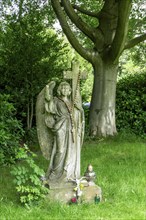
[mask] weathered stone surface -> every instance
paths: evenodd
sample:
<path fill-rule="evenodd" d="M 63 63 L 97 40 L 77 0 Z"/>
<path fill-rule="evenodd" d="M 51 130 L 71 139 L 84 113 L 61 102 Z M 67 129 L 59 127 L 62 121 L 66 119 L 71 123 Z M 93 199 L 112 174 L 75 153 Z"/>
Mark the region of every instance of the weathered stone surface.
<path fill-rule="evenodd" d="M 36 116 L 37 123 L 37 127 L 38 137 L 40 144 L 41 148 L 46 159 L 50 159 L 49 166 L 45 176 L 47 180 L 48 184 L 51 188 L 60 188 L 60 184 L 64 184 L 64 179 L 69 179 L 70 177 L 75 179 L 80 177 L 80 159 L 81 147 L 83 142 L 84 132 L 84 112 L 82 106 L 81 96 L 79 86 L 78 78 L 76 78 L 76 91 L 74 99 L 71 98 L 72 88 L 68 82 L 61 82 L 57 89 L 57 96 L 54 96 L 53 91 L 56 84 L 54 81 L 49 82 L 38 96 L 36 111 L 37 117 Z"/>
<path fill-rule="evenodd" d="M 49 160 L 51 155 L 52 149 L 53 138 L 53 134 L 52 134 L 50 129 L 46 126 L 45 119 L 45 88 L 43 88 L 43 89 L 39 94 L 37 98 L 36 107 L 36 119 L 37 131 L 38 139 L 40 146 L 41 149 L 44 157 L 48 160 Z"/>
<path fill-rule="evenodd" d="M 88 203 L 94 202 L 95 196 L 97 196 L 101 199 L 99 200 L 102 201 L 102 192 L 100 187 L 96 185 L 92 186 L 89 186 L 84 188 L 83 193 L 83 200 L 86 202 L 90 202 Z"/>
<path fill-rule="evenodd" d="M 76 191 L 75 193 L 74 188 L 63 188 L 61 189 L 54 189 L 49 191 L 49 193 L 48 197 L 50 200 L 57 201 L 63 203 L 70 203 L 71 199 L 75 197 L 76 197 Z M 82 195 L 78 200 L 79 203 L 94 203 L 95 201 L 95 196 L 97 196 L 101 199 L 99 200 L 102 201 L 102 195 L 101 188 L 99 186 L 95 185 L 93 186 L 88 186 L 84 187 L 82 191 Z M 74 186 L 75 188 L 75 185 Z"/>

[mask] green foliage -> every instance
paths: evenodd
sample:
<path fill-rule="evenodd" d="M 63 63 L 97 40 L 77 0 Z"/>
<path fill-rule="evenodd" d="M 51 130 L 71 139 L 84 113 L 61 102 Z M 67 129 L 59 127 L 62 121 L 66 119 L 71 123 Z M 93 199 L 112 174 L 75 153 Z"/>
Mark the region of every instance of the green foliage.
<path fill-rule="evenodd" d="M 24 137 L 24 142 L 30 147 L 33 145 L 38 145 L 38 142 L 37 131 L 36 127 L 32 127 L 31 129 L 27 130 L 26 131 Z"/>
<path fill-rule="evenodd" d="M 146 88 L 145 84 L 146 80 L 146 73 L 142 73 L 144 74 L 127 75 L 129 76 L 125 77 L 119 81 L 117 85 L 116 106 L 116 115 L 117 127 L 119 131 L 124 130 L 126 129 L 131 130 L 136 134 L 143 136 L 144 136 L 146 132 L 145 128 L 146 122 Z"/>
<path fill-rule="evenodd" d="M 137 73 L 133 74 L 132 73 L 120 79 L 117 85 L 116 102 L 116 118 L 117 130 L 121 132 L 125 133 L 129 132 L 129 134 L 133 133 L 140 136 L 144 137 L 144 136 L 146 132 L 145 128 L 146 120 L 146 88 L 145 84 L 146 80 L 146 72 L 138 74 Z M 90 137 L 88 137 L 89 131 L 89 107 L 84 107 L 86 126 L 85 130 L 86 134 L 85 137 L 86 139 L 90 139 Z M 85 83 L 86 87 L 84 85 L 82 93 L 86 95 L 88 94 L 88 87 Z M 87 88 L 87 93 L 85 93 L 85 89 L 84 88 Z"/>
<path fill-rule="evenodd" d="M 11 172 L 11 174 L 15 176 L 14 182 L 16 185 L 16 191 L 18 192 L 20 200 L 21 203 L 27 206 L 29 206 L 40 200 L 40 199 L 45 197 L 45 196 L 48 192 L 48 190 L 43 184 L 41 180 L 41 177 L 44 176 L 44 171 L 41 169 L 35 164 L 34 157 L 36 157 L 36 154 L 35 154 L 29 150 L 27 146 L 25 144 L 24 148 L 21 148 L 17 155 L 17 159 L 24 159 L 26 163 L 26 165 L 20 165 L 14 166 Z"/>
<path fill-rule="evenodd" d="M 14 163 L 16 159 L 16 155 L 18 151 L 20 146 L 20 142 L 21 138 L 24 133 L 21 122 L 16 119 L 15 114 L 16 114 L 15 109 L 12 103 L 9 102 L 9 98 L 11 98 L 7 95 L 4 95 L 0 94 L 0 165 L 5 164 Z"/>
<path fill-rule="evenodd" d="M 83 145 L 81 156 L 82 157 L 81 164 L 81 174 L 83 175 L 89 162 L 92 164 L 97 177 L 96 183 L 101 187 L 103 195 L 103 201 L 99 205 L 84 203 L 80 205 L 71 206 L 64 204 L 49 201 L 48 197 L 40 202 L 38 206 L 33 206 L 28 209 L 24 208 L 22 205 L 18 204 L 17 198 L 11 176 L 9 167 L 0 167 L 1 178 L 0 179 L 0 206 L 1 220 L 7 219 L 12 220 L 16 219 L 23 220 L 33 220 L 37 219 L 44 220 L 65 220 L 63 219 L 89 220 L 145 220 L 145 197 L 144 193 L 145 183 L 145 144 L 142 140 L 138 140 L 132 137 L 129 139 L 129 134 L 127 134 L 128 137 L 124 136 L 97 141 L 87 142 Z M 40 152 L 36 162 L 45 169 L 48 164 L 46 164 Z M 20 164 L 24 162 L 21 160 Z"/>
<path fill-rule="evenodd" d="M 146 12 L 145 5 L 145 1 L 143 0 L 139 1 L 137 0 L 133 0 L 131 12 L 130 16 L 129 25 L 128 37 L 132 39 L 133 36 L 137 34 L 137 35 L 141 35 L 140 34 L 145 32 L 146 26 L 146 21 L 145 10 Z"/>
<path fill-rule="evenodd" d="M 33 0 L 23 1 L 20 0 L 16 1 L 13 0 L 9 2 L 3 1 L 2 13 L 4 17 L 1 21 L 0 26 L 1 30 L 0 41 L 0 86 L 3 92 L 10 94 L 17 112 L 17 116 L 22 119 L 24 126 L 30 129 L 34 119 L 32 120 L 34 113 L 34 106 L 36 102 L 36 96 L 51 77 L 58 77 L 62 75 L 62 71 L 68 64 L 68 48 L 67 44 L 61 36 L 58 36 L 52 28 L 51 23 L 52 19 L 47 21 L 49 7 L 47 5 L 44 1 Z"/>
<path fill-rule="evenodd" d="M 93 73 L 92 75 L 91 70 L 87 70 L 88 72 L 88 77 L 85 82 L 82 83 L 81 87 L 82 101 L 85 102 L 90 102 L 91 100 L 92 93 L 93 81 Z"/>

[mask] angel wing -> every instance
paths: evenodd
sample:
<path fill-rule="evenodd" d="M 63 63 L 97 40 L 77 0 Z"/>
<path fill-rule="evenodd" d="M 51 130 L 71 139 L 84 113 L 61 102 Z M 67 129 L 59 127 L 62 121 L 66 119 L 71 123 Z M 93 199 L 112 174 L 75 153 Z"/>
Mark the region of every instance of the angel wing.
<path fill-rule="evenodd" d="M 46 88 L 45 86 L 39 94 L 37 98 L 36 107 L 36 118 L 37 132 L 39 144 L 44 157 L 48 160 L 49 160 L 51 155 L 53 143 L 53 135 L 51 129 L 47 127 L 46 122 L 45 102 L 46 92 Z M 53 84 L 52 82 L 52 86 L 49 87 L 49 83 L 48 86 L 48 90 L 47 97 L 52 96 L 53 96 L 53 89 L 55 85 L 55 83 Z M 48 124 L 50 120 L 50 123 L 53 119 L 51 114 L 47 113 L 47 120 Z"/>

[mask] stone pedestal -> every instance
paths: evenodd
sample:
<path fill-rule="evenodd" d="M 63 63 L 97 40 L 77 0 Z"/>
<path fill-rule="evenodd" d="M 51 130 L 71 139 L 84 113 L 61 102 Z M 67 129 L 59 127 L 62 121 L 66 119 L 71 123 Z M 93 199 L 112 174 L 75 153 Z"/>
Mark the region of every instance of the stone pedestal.
<path fill-rule="evenodd" d="M 56 201 L 64 203 L 70 203 L 72 198 L 75 198 L 76 196 L 76 191 L 75 193 L 74 188 L 62 188 L 58 189 L 51 189 L 49 192 L 48 198 L 53 201 Z M 78 198 L 78 203 L 94 203 L 95 201 L 95 197 L 99 197 L 101 202 L 102 198 L 102 194 L 101 189 L 99 186 L 95 185 L 90 185 L 92 186 L 85 186 L 82 191 L 82 195 Z"/>

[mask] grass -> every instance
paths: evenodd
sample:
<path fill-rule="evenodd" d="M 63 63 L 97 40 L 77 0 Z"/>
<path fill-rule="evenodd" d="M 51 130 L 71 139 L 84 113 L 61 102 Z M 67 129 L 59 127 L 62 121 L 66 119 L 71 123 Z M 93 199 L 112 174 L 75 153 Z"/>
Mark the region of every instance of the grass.
<path fill-rule="evenodd" d="M 51 202 L 47 199 L 40 202 L 38 206 L 32 207 L 29 209 L 22 207 L 16 194 L 15 187 L 13 184 L 13 178 L 10 174 L 11 167 L 1 167 L 0 170 L 0 220 L 32 220 L 36 219 L 43 220 L 62 220 L 78 219 L 91 220 L 142 220 L 146 219 L 145 212 L 145 194 L 144 190 L 145 180 L 144 174 L 145 164 L 145 143 L 141 140 L 131 137 L 120 136 L 115 138 L 96 141 L 89 141 L 85 143 L 82 149 L 82 156 L 81 160 L 82 174 L 83 175 L 86 169 L 88 162 L 92 164 L 97 175 L 96 183 L 102 188 L 104 201 L 97 205 L 93 204 L 67 205 Z M 38 156 L 36 162 L 42 169 L 47 169 L 48 163 L 42 156 L 40 152 L 37 152 Z"/>

